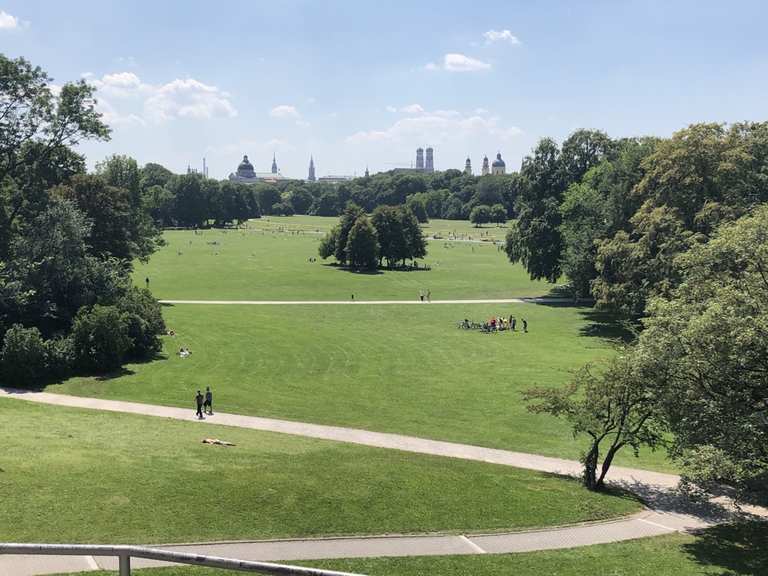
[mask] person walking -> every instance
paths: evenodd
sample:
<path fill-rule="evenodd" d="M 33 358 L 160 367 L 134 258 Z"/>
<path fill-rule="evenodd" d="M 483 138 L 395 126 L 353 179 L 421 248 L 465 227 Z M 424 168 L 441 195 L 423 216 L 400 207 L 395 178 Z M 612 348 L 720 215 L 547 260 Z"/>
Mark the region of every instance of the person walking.
<path fill-rule="evenodd" d="M 512 316 L 511 315 L 510 320 L 511 330 L 514 331 L 516 331 L 516 318 Z"/>
<path fill-rule="evenodd" d="M 206 389 L 204 403 L 204 412 L 210 415 L 213 415 L 212 408 L 212 393 L 209 386 L 207 386 Z"/>
<path fill-rule="evenodd" d="M 145 278 L 146 288 L 149 289 L 150 280 L 149 277 L 147 277 Z"/>
<path fill-rule="evenodd" d="M 428 290 L 427 293 L 427 302 L 430 303 L 431 301 L 431 290 Z"/>
<path fill-rule="evenodd" d="M 523 330 L 526 334 L 528 331 L 528 325 L 527 320 L 523 318 L 522 320 L 523 326 Z"/>
<path fill-rule="evenodd" d="M 204 397 L 200 390 L 197 390 L 197 393 L 195 397 L 197 410 L 196 413 L 198 419 L 204 419 L 203 412 Z"/>

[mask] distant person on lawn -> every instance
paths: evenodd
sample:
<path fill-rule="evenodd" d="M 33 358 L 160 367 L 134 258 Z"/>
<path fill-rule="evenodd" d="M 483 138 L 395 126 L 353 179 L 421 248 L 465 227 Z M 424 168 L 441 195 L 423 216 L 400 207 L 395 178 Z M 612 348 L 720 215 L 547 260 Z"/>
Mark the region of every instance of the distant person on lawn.
<path fill-rule="evenodd" d="M 527 320 L 523 318 L 522 320 L 523 326 L 523 330 L 526 334 L 528 331 L 528 325 Z"/>
<path fill-rule="evenodd" d="M 204 404 L 205 413 L 211 415 L 213 414 L 212 409 L 212 393 L 210 387 L 206 387 L 206 390 Z"/>
<path fill-rule="evenodd" d="M 200 390 L 198 390 L 196 396 L 195 395 L 196 405 L 197 410 L 196 413 L 198 419 L 204 419 L 203 412 L 204 397 Z"/>

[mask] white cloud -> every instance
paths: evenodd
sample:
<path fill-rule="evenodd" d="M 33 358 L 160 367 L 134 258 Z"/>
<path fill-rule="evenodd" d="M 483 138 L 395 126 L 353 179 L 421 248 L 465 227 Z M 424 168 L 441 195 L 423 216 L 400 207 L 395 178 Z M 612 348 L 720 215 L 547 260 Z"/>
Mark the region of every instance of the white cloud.
<path fill-rule="evenodd" d="M 488 115 L 476 114 L 465 115 L 457 111 L 449 110 L 439 110 L 435 111 L 425 111 L 420 115 L 401 118 L 388 128 L 357 132 L 346 139 L 347 143 L 386 142 L 423 142 L 427 141 L 434 144 L 450 141 L 461 141 L 474 136 L 492 137 L 496 140 L 506 141 L 522 133 L 520 129 L 514 126 L 503 126 L 498 117 Z"/>
<path fill-rule="evenodd" d="M 448 53 L 444 55 L 442 62 L 437 64 L 431 62 L 424 66 L 426 70 L 443 70 L 451 72 L 473 72 L 491 69 L 491 64 L 482 61 L 459 53 Z"/>
<path fill-rule="evenodd" d="M 91 75 L 82 75 L 98 89 L 97 96 L 100 111 L 104 114 L 105 121 L 110 124 L 144 124 L 149 121 L 158 123 L 180 118 L 207 119 L 218 117 L 237 117 L 237 111 L 230 101 L 230 95 L 214 86 L 207 85 L 193 78 L 176 79 L 164 84 L 156 85 L 145 83 L 133 72 L 117 72 L 105 75 L 98 79 L 91 79 Z"/>
<path fill-rule="evenodd" d="M 279 105 L 271 109 L 269 113 L 271 117 L 280 118 L 287 118 L 298 119 L 300 118 L 300 114 L 296 108 L 291 105 L 284 105 Z"/>
<path fill-rule="evenodd" d="M 14 29 L 18 28 L 19 24 L 19 20 L 14 16 L 4 11 L 0 10 L 0 29 Z"/>
<path fill-rule="evenodd" d="M 424 108 L 420 105 L 415 103 L 406 106 L 400 109 L 400 111 L 409 114 L 421 114 L 425 112 Z"/>
<path fill-rule="evenodd" d="M 490 30 L 484 33 L 483 36 L 487 44 L 498 42 L 506 42 L 513 45 L 517 45 L 521 43 L 519 39 L 510 32 L 507 28 L 503 30 Z"/>

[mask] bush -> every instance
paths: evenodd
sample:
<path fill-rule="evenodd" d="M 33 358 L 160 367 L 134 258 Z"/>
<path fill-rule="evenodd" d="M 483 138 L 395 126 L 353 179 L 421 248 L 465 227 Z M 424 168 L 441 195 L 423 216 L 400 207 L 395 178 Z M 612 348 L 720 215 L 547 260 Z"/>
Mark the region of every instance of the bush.
<path fill-rule="evenodd" d="M 133 358 L 151 358 L 162 349 L 162 343 L 158 335 L 165 333 L 166 327 L 162 315 L 161 306 L 148 290 L 131 287 L 128 291 L 117 303 L 117 307 L 124 315 L 128 336 L 133 344 L 127 354 Z"/>
<path fill-rule="evenodd" d="M 128 323 L 127 314 L 114 306 L 104 306 L 96 305 L 89 309 L 84 307 L 79 310 L 73 325 L 72 336 L 75 360 L 78 367 L 88 371 L 97 372 L 105 372 L 119 368 L 125 356 L 132 349 L 132 343 L 128 333 Z"/>
<path fill-rule="evenodd" d="M 72 339 L 68 337 L 58 337 L 45 341 L 48 377 L 59 379 L 67 378 L 71 373 L 72 368 L 75 362 L 75 357 L 73 343 Z"/>
<path fill-rule="evenodd" d="M 0 365 L 2 369 L 2 374 L 6 384 L 14 386 L 28 386 L 40 383 L 47 375 L 47 352 L 45 343 L 41 336 L 40 332 L 36 327 L 26 328 L 19 324 L 15 324 L 4 334 L 2 353 L 0 357 Z"/>

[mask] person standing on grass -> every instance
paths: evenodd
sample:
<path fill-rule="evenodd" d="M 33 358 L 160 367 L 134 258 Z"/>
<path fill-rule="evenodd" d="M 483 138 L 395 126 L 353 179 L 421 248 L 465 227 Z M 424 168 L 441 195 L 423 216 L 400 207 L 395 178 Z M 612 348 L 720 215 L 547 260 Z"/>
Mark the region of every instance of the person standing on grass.
<path fill-rule="evenodd" d="M 510 321 L 511 331 L 515 331 L 516 329 L 516 318 L 512 316 L 510 316 Z"/>
<path fill-rule="evenodd" d="M 528 331 L 528 325 L 527 320 L 523 318 L 522 320 L 523 326 L 523 330 L 526 334 Z"/>
<path fill-rule="evenodd" d="M 149 277 L 147 277 L 145 278 L 146 288 L 149 289 L 150 280 Z"/>
<path fill-rule="evenodd" d="M 431 292 L 429 289 L 427 292 L 427 302 L 431 302 Z"/>
<path fill-rule="evenodd" d="M 195 397 L 197 410 L 196 413 L 198 419 L 204 419 L 203 412 L 204 397 L 200 390 L 197 390 L 197 393 Z"/>
<path fill-rule="evenodd" d="M 212 393 L 209 386 L 205 388 L 206 390 L 204 402 L 204 410 L 207 414 L 211 415 L 213 414 L 212 409 Z"/>

